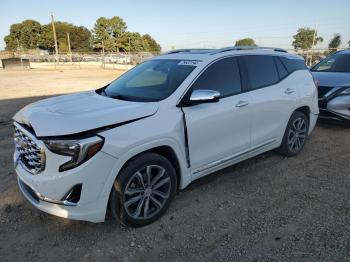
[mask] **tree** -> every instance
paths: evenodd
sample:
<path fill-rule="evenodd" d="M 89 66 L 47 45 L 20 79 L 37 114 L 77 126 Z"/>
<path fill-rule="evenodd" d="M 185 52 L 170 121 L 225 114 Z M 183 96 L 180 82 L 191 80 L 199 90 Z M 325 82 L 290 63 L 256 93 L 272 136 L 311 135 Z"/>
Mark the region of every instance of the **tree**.
<path fill-rule="evenodd" d="M 317 31 L 313 30 L 315 29 L 305 28 L 299 28 L 296 35 L 293 36 L 294 40 L 292 44 L 293 45 L 295 50 L 300 49 L 308 49 L 312 48 L 313 44 L 315 45 L 319 42 L 323 42 L 323 38 L 317 36 Z"/>
<path fill-rule="evenodd" d="M 16 24 L 12 24 L 10 28 L 10 34 L 4 37 L 6 45 L 6 50 L 15 50 L 20 48 L 27 49 L 32 49 L 37 48 L 38 43 L 41 33 L 41 24 L 34 20 L 24 20 L 23 22 Z"/>
<path fill-rule="evenodd" d="M 80 26 L 79 27 L 69 23 L 56 21 L 55 24 L 56 33 L 59 52 L 63 53 L 67 53 L 68 51 L 67 33 L 71 34 L 70 35 L 70 42 L 72 51 L 87 51 L 91 49 L 91 32 L 87 28 Z M 52 24 L 42 25 L 42 31 L 39 42 L 39 47 L 46 50 L 54 51 L 54 41 L 52 28 Z"/>
<path fill-rule="evenodd" d="M 142 36 L 142 38 L 144 42 L 144 51 L 153 52 L 159 52 L 161 51 L 161 47 L 156 41 L 156 40 L 152 38 L 149 34 L 146 34 Z"/>
<path fill-rule="evenodd" d="M 235 42 L 235 46 L 256 46 L 255 41 L 251 38 L 245 38 L 243 39 L 238 40 Z"/>
<path fill-rule="evenodd" d="M 348 44 L 350 48 L 350 39 L 348 43 Z"/>
<path fill-rule="evenodd" d="M 143 40 L 140 34 L 135 32 L 125 32 L 120 38 L 120 43 L 123 48 L 122 49 L 123 51 L 132 52 L 138 52 L 145 51 L 144 41 Z"/>
<path fill-rule="evenodd" d="M 58 49 L 60 53 L 68 53 L 67 32 L 70 36 L 71 51 L 80 52 L 90 51 L 92 48 L 97 49 L 101 49 L 103 44 L 106 51 L 124 51 L 139 52 L 143 51 L 152 52 L 159 52 L 161 49 L 160 45 L 148 34 L 142 36 L 136 32 L 126 32 L 127 26 L 123 19 L 117 16 L 110 18 L 100 17 L 96 22 L 93 30 L 91 31 L 82 26 L 78 26 L 65 22 L 56 21 L 55 26 L 57 39 Z M 51 23 L 43 25 L 33 20 L 24 20 L 23 22 L 11 25 L 10 30 L 10 34 L 4 38 L 7 50 L 28 49 L 34 49 L 39 48 L 53 52 L 55 48 L 52 26 Z"/>
<path fill-rule="evenodd" d="M 125 32 L 127 28 L 126 24 L 123 19 L 117 16 L 110 18 L 101 17 L 97 19 L 97 20 L 92 31 L 93 33 L 93 39 L 94 47 L 100 49 L 102 48 L 102 42 L 106 51 L 119 51 L 120 48 L 127 48 L 122 45 L 123 41 L 121 37 Z"/>
<path fill-rule="evenodd" d="M 328 47 L 330 49 L 330 53 L 336 52 L 339 47 L 341 44 L 341 35 L 339 34 L 335 34 L 333 38 L 330 41 Z"/>

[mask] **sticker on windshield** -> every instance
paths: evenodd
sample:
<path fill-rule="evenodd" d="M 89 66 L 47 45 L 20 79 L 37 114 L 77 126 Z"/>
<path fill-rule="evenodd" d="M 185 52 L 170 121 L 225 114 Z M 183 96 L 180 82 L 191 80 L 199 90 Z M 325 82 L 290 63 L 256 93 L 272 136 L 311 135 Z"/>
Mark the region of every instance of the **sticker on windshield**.
<path fill-rule="evenodd" d="M 197 66 L 200 61 L 196 60 L 183 60 L 179 62 L 178 65 L 186 65 L 193 66 Z"/>

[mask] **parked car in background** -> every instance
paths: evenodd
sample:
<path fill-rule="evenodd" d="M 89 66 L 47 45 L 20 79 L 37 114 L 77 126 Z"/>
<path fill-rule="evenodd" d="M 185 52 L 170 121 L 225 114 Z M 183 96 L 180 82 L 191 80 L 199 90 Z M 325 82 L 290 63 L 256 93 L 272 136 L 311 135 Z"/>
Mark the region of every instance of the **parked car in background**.
<path fill-rule="evenodd" d="M 111 54 L 104 57 L 104 61 L 107 63 L 124 64 L 130 64 L 131 60 L 131 57 L 129 55 L 121 54 Z"/>
<path fill-rule="evenodd" d="M 311 72 L 318 82 L 318 92 L 320 113 L 320 117 L 340 121 L 350 121 L 350 50 L 343 50 L 345 51 L 340 51 L 326 58 L 311 68 Z"/>
<path fill-rule="evenodd" d="M 204 50 L 176 50 L 148 60 L 132 69 L 105 87 L 96 90 L 51 98 L 28 105 L 14 116 L 15 144 L 14 162 L 20 190 L 33 205 L 48 213 L 67 218 L 97 222 L 104 221 L 108 206 L 114 218 L 129 226 L 143 226 L 155 221 L 165 212 L 178 189 L 184 189 L 194 180 L 272 149 L 278 149 L 284 156 L 294 156 L 300 152 L 314 127 L 318 116 L 317 90 L 312 77 L 302 58 L 280 49 L 251 47 L 231 47 L 222 49 Z"/>
<path fill-rule="evenodd" d="M 83 56 L 83 61 L 88 62 L 99 61 L 98 58 L 99 57 L 93 56 Z"/>
<path fill-rule="evenodd" d="M 130 64 L 131 60 L 131 59 L 129 55 L 122 55 L 118 57 L 117 56 L 115 63 L 120 64 Z"/>

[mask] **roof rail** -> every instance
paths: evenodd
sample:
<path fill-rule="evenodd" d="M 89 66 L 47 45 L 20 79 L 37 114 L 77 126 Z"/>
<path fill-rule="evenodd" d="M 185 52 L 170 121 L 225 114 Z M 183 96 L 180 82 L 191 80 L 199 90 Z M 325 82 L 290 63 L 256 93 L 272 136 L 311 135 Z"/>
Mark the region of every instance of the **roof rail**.
<path fill-rule="evenodd" d="M 234 46 L 232 47 L 227 47 L 219 49 L 216 50 L 213 54 L 230 51 L 239 50 L 270 50 L 278 52 L 282 52 L 287 53 L 287 51 L 285 49 L 270 47 L 251 46 Z"/>
<path fill-rule="evenodd" d="M 202 48 L 204 49 L 196 48 L 198 49 L 182 49 L 172 50 L 164 53 L 164 54 L 168 54 L 185 53 L 208 53 L 213 51 L 216 49 L 206 49 Z"/>

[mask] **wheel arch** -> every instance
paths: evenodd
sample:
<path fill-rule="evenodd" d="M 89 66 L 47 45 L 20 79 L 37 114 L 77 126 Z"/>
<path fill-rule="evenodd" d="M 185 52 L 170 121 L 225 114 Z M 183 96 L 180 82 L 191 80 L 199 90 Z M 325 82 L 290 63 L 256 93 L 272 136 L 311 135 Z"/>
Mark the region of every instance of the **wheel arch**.
<path fill-rule="evenodd" d="M 295 112 L 300 112 L 306 115 L 307 118 L 309 123 L 310 123 L 310 116 L 311 110 L 309 106 L 302 106 L 294 110 L 292 114 Z"/>
<path fill-rule="evenodd" d="M 171 162 L 175 169 L 177 178 L 177 190 L 185 188 L 192 180 L 190 171 L 186 164 L 186 160 L 179 146 L 173 141 L 158 141 L 155 143 L 149 144 L 145 144 L 138 147 L 134 148 L 127 153 L 123 154 L 123 158 L 118 159 L 116 164 L 114 168 L 112 168 L 111 173 L 105 184 L 105 186 L 102 195 L 108 195 L 108 200 L 106 204 L 106 208 L 108 209 L 111 194 L 114 183 L 120 172 L 127 164 L 135 158 L 145 153 L 150 152 L 156 153 L 166 158 Z"/>
<path fill-rule="evenodd" d="M 146 143 L 133 148 L 128 151 L 123 153 L 120 158 L 116 158 L 116 163 L 112 169 L 111 168 L 110 174 L 105 184 L 102 194 L 105 195 L 109 195 L 113 186 L 115 180 L 122 169 L 126 164 L 136 157 L 147 152 L 152 152 L 157 153 L 168 159 L 173 165 L 176 171 L 178 182 L 178 188 L 182 189 L 186 187 L 191 181 L 191 174 L 190 170 L 187 166 L 183 148 L 176 141 L 172 139 L 160 139 L 150 143 Z"/>
<path fill-rule="evenodd" d="M 310 118 L 311 110 L 309 106 L 305 105 L 304 106 L 300 106 L 298 107 L 290 113 L 289 117 L 285 123 L 284 122 L 284 127 L 283 132 L 280 137 L 280 141 L 282 144 L 282 138 L 283 140 L 284 133 L 288 125 L 288 123 L 290 119 L 294 113 L 295 112 L 300 112 L 306 115 L 307 118 L 309 123 L 310 123 Z M 309 124 L 309 128 L 310 130 L 310 126 Z"/>
<path fill-rule="evenodd" d="M 150 152 L 156 153 L 164 157 L 170 161 L 168 162 L 171 162 L 175 169 L 177 178 L 177 189 L 178 189 L 182 181 L 182 173 L 179 160 L 178 157 L 175 152 L 170 146 L 166 145 L 162 146 L 160 146 L 152 148 L 142 153 L 139 154 Z M 139 155 L 138 153 L 137 157 Z"/>
<path fill-rule="evenodd" d="M 122 166 L 120 167 L 119 172 L 131 161 L 143 154 L 150 153 L 155 153 L 160 155 L 166 158 L 172 164 L 175 169 L 177 178 L 177 187 L 179 188 L 180 185 L 182 180 L 182 173 L 180 163 L 178 157 L 175 152 L 175 151 L 171 146 L 167 145 L 160 145 L 162 146 L 158 146 L 145 150 L 134 155 L 124 162 Z"/>

